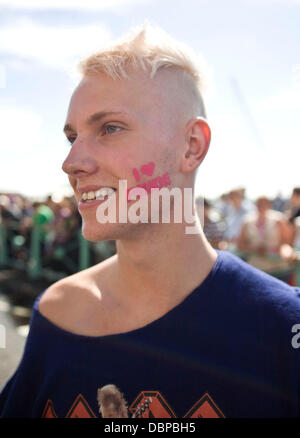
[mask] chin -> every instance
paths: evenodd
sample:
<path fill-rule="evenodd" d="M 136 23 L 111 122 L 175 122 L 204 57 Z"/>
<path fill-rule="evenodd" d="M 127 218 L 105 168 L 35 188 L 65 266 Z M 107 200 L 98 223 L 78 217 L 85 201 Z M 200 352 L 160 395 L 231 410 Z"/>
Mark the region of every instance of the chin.
<path fill-rule="evenodd" d="M 108 240 L 114 240 L 113 234 L 114 234 L 111 228 L 110 224 L 103 224 L 97 227 L 95 226 L 90 226 L 86 224 L 83 223 L 82 228 L 82 234 L 85 239 L 91 242 L 96 242 Z"/>
<path fill-rule="evenodd" d="M 129 234 L 132 233 L 131 227 L 128 227 L 128 224 L 108 224 L 110 223 L 104 224 L 100 224 L 94 225 L 83 222 L 82 229 L 82 234 L 85 239 L 91 242 L 95 242 L 113 240 L 118 240 L 124 238 Z"/>

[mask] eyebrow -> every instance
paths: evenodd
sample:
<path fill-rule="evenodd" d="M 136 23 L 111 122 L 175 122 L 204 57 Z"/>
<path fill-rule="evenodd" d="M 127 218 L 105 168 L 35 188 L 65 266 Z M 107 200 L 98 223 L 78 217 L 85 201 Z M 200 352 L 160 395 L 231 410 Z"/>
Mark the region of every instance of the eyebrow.
<path fill-rule="evenodd" d="M 122 112 L 118 111 L 99 111 L 101 112 L 97 112 L 88 117 L 86 121 L 87 124 L 90 125 L 95 124 L 93 123 L 98 122 L 104 118 L 104 117 L 109 116 L 124 114 Z M 63 131 L 66 133 L 69 132 L 76 132 L 74 128 L 73 128 L 71 124 L 67 123 L 64 127 Z"/>

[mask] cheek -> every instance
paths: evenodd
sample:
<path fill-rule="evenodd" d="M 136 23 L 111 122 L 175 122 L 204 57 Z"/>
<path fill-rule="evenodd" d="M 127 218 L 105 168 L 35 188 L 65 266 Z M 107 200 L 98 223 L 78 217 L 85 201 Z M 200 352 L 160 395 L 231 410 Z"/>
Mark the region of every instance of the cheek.
<path fill-rule="evenodd" d="M 70 184 L 73 188 L 74 190 L 76 186 L 76 181 L 75 177 L 69 176 L 68 177 Z"/>
<path fill-rule="evenodd" d="M 137 166 L 137 160 L 127 154 L 118 154 L 113 161 L 113 167 L 119 178 L 126 179 L 128 179 L 132 173 L 132 169 Z"/>
<path fill-rule="evenodd" d="M 172 142 L 173 143 L 167 144 L 165 148 L 162 155 L 162 161 L 161 159 L 163 169 L 166 173 L 167 170 L 170 174 L 176 174 L 177 172 L 179 167 L 178 162 L 179 164 L 179 159 L 178 148 L 176 144 Z"/>
<path fill-rule="evenodd" d="M 144 136 L 138 143 L 135 138 L 131 145 L 127 145 L 126 150 L 117 148 L 109 158 L 111 169 L 116 176 L 120 179 L 126 179 L 129 187 L 150 180 L 167 172 L 173 171 L 176 167 L 176 154 L 171 141 L 157 135 L 157 134 L 150 138 Z M 153 166 L 153 172 L 151 173 Z"/>

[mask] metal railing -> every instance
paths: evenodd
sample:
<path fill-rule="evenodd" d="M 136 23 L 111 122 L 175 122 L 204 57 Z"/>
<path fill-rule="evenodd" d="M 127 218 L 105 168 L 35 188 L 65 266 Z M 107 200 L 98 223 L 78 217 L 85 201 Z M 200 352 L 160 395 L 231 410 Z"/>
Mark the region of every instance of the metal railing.
<path fill-rule="evenodd" d="M 0 223 L 0 268 L 7 267 L 26 271 L 29 279 L 37 279 L 43 277 L 54 280 L 90 267 L 93 263 L 93 253 L 98 252 L 101 256 L 102 260 L 113 255 L 114 251 L 108 247 L 106 242 L 91 243 L 82 237 L 81 229 L 76 230 L 70 240 L 63 244 L 59 244 L 54 246 L 50 262 L 55 261 L 60 263 L 66 269 L 65 273 L 57 271 L 48 267 L 50 261 L 45 260 L 44 251 L 49 234 L 44 224 L 35 224 L 26 238 L 19 232 L 19 222 L 14 222 L 7 225 Z M 286 281 L 290 278 L 293 278 L 293 283 L 300 287 L 300 262 L 288 265 L 281 269 L 265 270 L 269 274 Z M 252 262 L 248 258 L 255 253 L 247 253 L 239 251 L 235 248 L 230 248 L 229 251 L 246 261 Z M 279 255 L 266 255 L 265 259 L 271 262 L 279 262 L 281 259 Z M 18 250 L 25 247 L 26 257 L 19 258 L 15 255 Z M 70 256 L 71 252 L 76 253 L 76 258 Z"/>
<path fill-rule="evenodd" d="M 26 272 L 30 279 L 37 279 L 43 277 L 55 280 L 87 268 L 91 266 L 93 258 L 98 257 L 104 259 L 115 253 L 107 246 L 106 242 L 92 243 L 82 237 L 81 229 L 76 230 L 71 239 L 62 244 L 54 244 L 50 258 L 45 257 L 45 251 L 50 233 L 47 230 L 44 225 L 35 224 L 28 233 L 26 239 L 19 230 L 19 225 L 16 221 L 8 225 L 0 224 L 0 268 L 8 268 L 19 269 Z M 47 267 L 56 261 L 65 269 L 65 272 L 58 272 L 54 269 Z M 23 251 L 21 258 L 16 255 Z M 74 261 L 74 253 L 76 255 Z"/>

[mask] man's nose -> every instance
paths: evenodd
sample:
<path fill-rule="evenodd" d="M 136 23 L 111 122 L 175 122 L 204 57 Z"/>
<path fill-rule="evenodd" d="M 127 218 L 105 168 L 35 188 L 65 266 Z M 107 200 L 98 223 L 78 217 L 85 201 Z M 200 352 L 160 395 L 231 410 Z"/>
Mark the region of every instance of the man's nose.
<path fill-rule="evenodd" d="M 62 170 L 70 176 L 74 176 L 82 174 L 87 174 L 92 173 L 97 170 L 97 164 L 94 158 L 88 155 L 86 151 L 82 148 L 81 150 L 76 150 L 74 146 L 73 146 L 70 152 L 67 157 L 64 161 L 62 165 Z"/>

